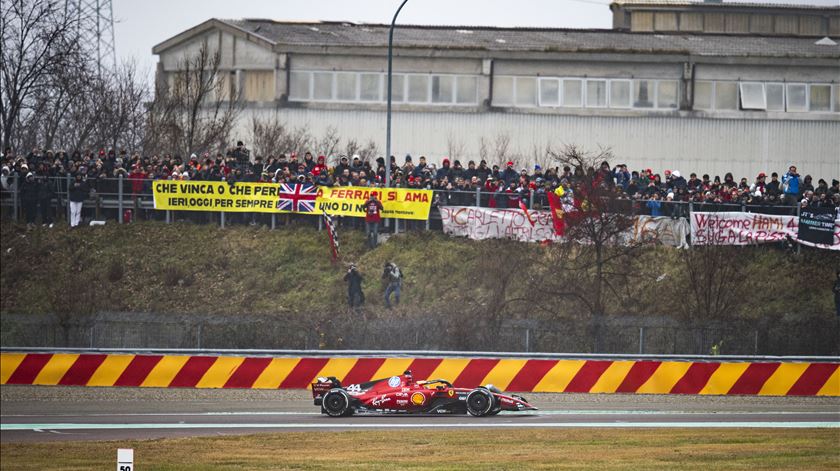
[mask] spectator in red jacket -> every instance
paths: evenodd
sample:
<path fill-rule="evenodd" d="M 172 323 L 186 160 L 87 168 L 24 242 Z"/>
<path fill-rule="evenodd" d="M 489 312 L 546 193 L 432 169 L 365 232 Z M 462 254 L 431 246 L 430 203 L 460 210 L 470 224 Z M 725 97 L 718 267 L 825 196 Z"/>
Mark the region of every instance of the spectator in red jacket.
<path fill-rule="evenodd" d="M 381 221 L 381 212 L 383 209 L 383 205 L 378 199 L 375 192 L 371 191 L 370 197 L 365 203 L 365 222 L 366 238 L 369 248 L 374 249 L 378 244 L 378 239 L 379 225 Z"/>

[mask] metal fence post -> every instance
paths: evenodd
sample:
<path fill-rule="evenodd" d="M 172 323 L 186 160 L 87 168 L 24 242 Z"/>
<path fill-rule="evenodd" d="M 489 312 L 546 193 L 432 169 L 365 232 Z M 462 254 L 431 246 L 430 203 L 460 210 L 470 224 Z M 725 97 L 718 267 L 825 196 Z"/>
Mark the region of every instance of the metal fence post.
<path fill-rule="evenodd" d="M 165 220 L 166 224 L 170 224 L 172 221 L 172 219 L 171 210 L 166 210 L 165 216 Z"/>
<path fill-rule="evenodd" d="M 223 211 L 219 214 L 221 214 L 220 219 L 220 226 L 223 230 L 225 227 L 225 212 Z"/>
<path fill-rule="evenodd" d="M 644 354 L 644 349 L 645 343 L 644 345 L 645 335 L 645 330 L 644 326 L 640 326 L 639 331 L 639 354 Z"/>
<path fill-rule="evenodd" d="M 271 213 L 271 228 L 273 231 L 276 227 L 276 214 Z"/>
<path fill-rule="evenodd" d="M 19 207 L 19 185 L 20 181 L 19 177 L 16 173 L 13 177 L 12 193 L 13 201 L 13 208 L 12 217 L 14 221 L 18 221 Z"/>
<path fill-rule="evenodd" d="M 530 329 L 526 327 L 525 332 L 525 351 L 526 353 L 530 352 Z"/>
<path fill-rule="evenodd" d="M 72 182 L 72 178 L 69 172 L 66 175 L 66 219 L 69 225 L 71 221 L 70 195 L 70 190 Z"/>
<path fill-rule="evenodd" d="M 118 220 L 120 224 L 124 224 L 124 211 L 123 198 L 124 194 L 123 192 L 124 178 L 121 172 L 118 177 Z"/>
<path fill-rule="evenodd" d="M 475 205 L 476 207 L 480 207 L 481 206 L 480 201 L 480 187 L 477 187 L 475 191 L 476 194 L 475 199 Z"/>
<path fill-rule="evenodd" d="M 530 191 L 529 202 L 529 209 L 533 209 L 534 201 L 534 192 L 532 191 Z"/>
<path fill-rule="evenodd" d="M 323 228 L 323 219 L 324 218 L 320 217 L 318 219 L 318 231 L 321 232 Z"/>
<path fill-rule="evenodd" d="M 797 225 L 798 225 L 800 221 L 801 209 L 801 204 L 797 203 L 796 205 L 796 209 Z M 799 254 L 801 253 L 801 244 L 797 240 L 797 244 L 796 253 Z"/>

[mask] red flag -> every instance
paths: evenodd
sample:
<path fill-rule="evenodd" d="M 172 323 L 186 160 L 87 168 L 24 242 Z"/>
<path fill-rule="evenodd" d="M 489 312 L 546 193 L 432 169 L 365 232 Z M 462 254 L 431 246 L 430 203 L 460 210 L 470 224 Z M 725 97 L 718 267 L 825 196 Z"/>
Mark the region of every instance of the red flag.
<path fill-rule="evenodd" d="M 524 201 L 520 198 L 519 202 L 519 206 L 520 208 L 524 213 L 527 219 L 532 226 L 534 226 L 535 222 L 530 214 Z"/>
<path fill-rule="evenodd" d="M 547 192 L 548 196 L 552 219 L 556 235 L 563 236 L 565 231 L 564 213 L 562 203 L 557 195 L 553 192 Z"/>

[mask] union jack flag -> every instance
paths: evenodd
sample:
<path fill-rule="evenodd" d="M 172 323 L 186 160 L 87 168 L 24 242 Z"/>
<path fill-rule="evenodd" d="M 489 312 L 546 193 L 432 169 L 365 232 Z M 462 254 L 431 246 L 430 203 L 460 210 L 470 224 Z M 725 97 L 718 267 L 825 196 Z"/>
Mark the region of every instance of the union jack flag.
<path fill-rule="evenodd" d="M 286 211 L 304 213 L 314 213 L 317 191 L 317 187 L 312 184 L 284 184 L 281 185 L 277 209 L 281 211 Z"/>

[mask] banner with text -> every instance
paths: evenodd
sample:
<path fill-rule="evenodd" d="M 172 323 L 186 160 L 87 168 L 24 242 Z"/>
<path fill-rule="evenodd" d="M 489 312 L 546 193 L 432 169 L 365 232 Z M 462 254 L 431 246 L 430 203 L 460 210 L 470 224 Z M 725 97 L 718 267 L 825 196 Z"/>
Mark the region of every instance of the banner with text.
<path fill-rule="evenodd" d="M 529 222 L 524 212 L 519 209 L 500 209 L 476 207 L 445 206 L 440 208 L 441 217 L 444 233 L 456 236 L 463 236 L 477 240 L 496 238 L 506 238 L 530 242 L 537 242 L 560 239 L 555 233 L 550 211 L 528 211 L 534 223 Z"/>
<path fill-rule="evenodd" d="M 383 203 L 382 217 L 393 218 L 427 220 L 432 198 L 432 191 L 407 189 L 375 189 L 360 187 L 318 187 L 308 184 L 247 183 L 243 182 L 232 184 L 216 181 L 180 181 L 160 180 L 153 182 L 153 197 L 155 210 L 168 210 L 247 212 L 321 214 L 325 210 L 329 215 L 365 217 L 364 203 L 373 191 Z"/>
<path fill-rule="evenodd" d="M 305 184 L 252 183 L 238 182 L 234 184 L 217 181 L 181 181 L 159 180 L 153 182 L 153 190 L 154 208 L 160 210 L 216 211 L 235 212 L 297 213 L 314 214 L 315 201 L 317 187 Z"/>
<path fill-rule="evenodd" d="M 369 198 L 373 192 L 383 204 L 382 218 L 390 218 L 424 220 L 428 219 L 433 194 L 431 190 L 395 188 L 339 187 L 318 187 L 316 205 L 319 212 L 323 210 L 332 215 L 356 217 L 365 217 L 364 204 Z"/>
<path fill-rule="evenodd" d="M 840 250 L 840 219 L 834 220 L 832 244 L 821 244 L 799 239 L 799 221 L 796 216 L 770 215 L 741 212 L 692 212 L 691 217 L 691 240 L 693 245 L 748 245 L 782 241 L 789 237 L 798 242 L 809 246 L 834 250 Z"/>

